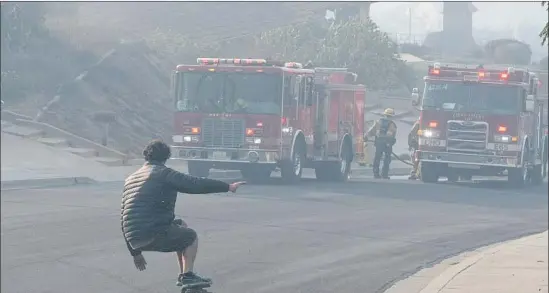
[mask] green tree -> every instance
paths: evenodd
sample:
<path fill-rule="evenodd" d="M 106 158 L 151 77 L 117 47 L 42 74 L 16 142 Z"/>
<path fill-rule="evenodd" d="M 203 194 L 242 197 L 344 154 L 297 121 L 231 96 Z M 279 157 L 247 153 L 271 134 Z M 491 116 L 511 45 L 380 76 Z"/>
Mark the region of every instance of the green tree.
<path fill-rule="evenodd" d="M 549 24 L 547 21 L 546 24 L 542 30 L 539 35 L 541 37 L 542 41 L 542 45 L 544 45 L 546 42 L 548 37 L 549 31 Z M 547 1 L 542 1 L 541 5 L 547 8 L 545 10 L 549 12 L 549 2 Z"/>
<path fill-rule="evenodd" d="M 312 20 L 296 25 L 280 28 L 263 33 L 256 43 L 262 51 L 276 59 L 302 61 L 312 60 L 315 66 L 334 67 L 345 67 L 358 73 L 360 82 L 372 89 L 385 89 L 394 88 L 403 83 L 410 87 L 407 82 L 402 80 L 403 72 L 410 73 L 411 71 L 402 70 L 404 63 L 397 58 L 397 46 L 388 38 L 387 34 L 381 32 L 375 23 L 370 20 L 362 21 L 358 18 L 354 18 L 344 21 L 331 23 L 321 20 Z"/>

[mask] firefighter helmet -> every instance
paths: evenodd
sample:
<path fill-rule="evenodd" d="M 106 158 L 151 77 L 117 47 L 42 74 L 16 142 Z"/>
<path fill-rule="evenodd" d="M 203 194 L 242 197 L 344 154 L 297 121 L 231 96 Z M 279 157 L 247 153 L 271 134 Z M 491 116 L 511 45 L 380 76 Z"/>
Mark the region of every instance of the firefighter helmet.
<path fill-rule="evenodd" d="M 394 116 L 395 114 L 394 109 L 390 108 L 386 108 L 383 113 L 383 115 L 390 116 Z"/>

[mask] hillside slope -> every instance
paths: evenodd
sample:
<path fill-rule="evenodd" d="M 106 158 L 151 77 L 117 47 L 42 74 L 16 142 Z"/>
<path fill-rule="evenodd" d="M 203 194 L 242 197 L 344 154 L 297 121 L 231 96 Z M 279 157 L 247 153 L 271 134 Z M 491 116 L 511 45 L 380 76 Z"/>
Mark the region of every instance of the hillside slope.
<path fill-rule="evenodd" d="M 77 32 L 81 29 L 86 30 L 100 30 L 105 32 L 104 38 L 114 35 L 121 38 L 142 37 L 159 32 L 166 33 L 172 33 L 188 37 L 203 42 L 217 41 L 252 34 L 256 34 L 266 30 L 303 21 L 310 17 L 322 17 L 326 9 L 334 5 L 329 2 L 163 2 L 140 2 L 136 3 L 122 2 L 82 2 L 74 5 L 71 14 L 61 12 L 65 5 L 51 5 L 50 12 L 56 17 L 48 20 L 48 26 L 57 31 L 62 31 L 66 33 Z"/>
<path fill-rule="evenodd" d="M 153 138 L 170 139 L 172 122 L 170 116 L 173 103 L 169 95 L 169 72 L 162 69 L 161 62 L 153 52 L 141 43 L 129 43 L 114 46 L 113 52 L 92 67 L 88 68 L 87 73 L 81 81 L 71 84 L 69 93 L 65 94 L 57 104 L 52 105 L 42 118 L 42 121 L 62 127 L 71 132 L 79 134 L 95 141 L 100 141 L 103 133 L 103 126 L 97 124 L 93 118 L 94 113 L 107 111 L 115 114 L 116 122 L 112 124 L 109 130 L 110 136 L 109 145 L 114 148 L 125 152 L 139 153 L 143 144 Z"/>

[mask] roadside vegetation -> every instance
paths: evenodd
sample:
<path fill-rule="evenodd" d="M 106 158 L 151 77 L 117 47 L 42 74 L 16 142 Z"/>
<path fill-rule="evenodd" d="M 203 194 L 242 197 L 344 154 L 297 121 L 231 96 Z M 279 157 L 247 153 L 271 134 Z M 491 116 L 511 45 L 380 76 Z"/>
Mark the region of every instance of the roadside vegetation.
<path fill-rule="evenodd" d="M 262 33 L 256 40 L 256 46 L 260 51 L 267 52 L 275 59 L 292 60 L 303 62 L 310 60 L 317 67 L 344 67 L 356 72 L 360 82 L 366 85 L 369 89 L 378 90 L 388 90 L 398 88 L 403 85 L 411 89 L 410 80 L 413 80 L 413 73 L 399 57 L 397 44 L 390 40 L 387 34 L 379 30 L 378 26 L 369 19 L 362 21 L 358 18 L 354 18 L 338 22 L 329 22 L 322 20 L 313 20 L 292 26 L 284 27 Z"/>
<path fill-rule="evenodd" d="M 549 33 L 549 22 L 546 22 L 546 23 L 539 35 L 540 36 L 542 45 L 546 45 L 545 44 L 547 41 Z M 546 8 L 546 10 L 549 14 L 549 2 L 547 1 L 542 1 L 541 5 Z"/>

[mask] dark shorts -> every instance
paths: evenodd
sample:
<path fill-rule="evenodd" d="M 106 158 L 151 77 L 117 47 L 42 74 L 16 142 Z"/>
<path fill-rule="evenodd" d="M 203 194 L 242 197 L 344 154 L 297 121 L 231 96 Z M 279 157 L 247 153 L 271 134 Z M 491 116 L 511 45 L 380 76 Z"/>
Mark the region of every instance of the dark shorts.
<path fill-rule="evenodd" d="M 168 230 L 158 235 L 153 242 L 140 249 L 142 251 L 169 252 L 181 252 L 186 250 L 197 238 L 197 234 L 193 229 L 179 225 L 176 221 L 168 228 Z"/>

